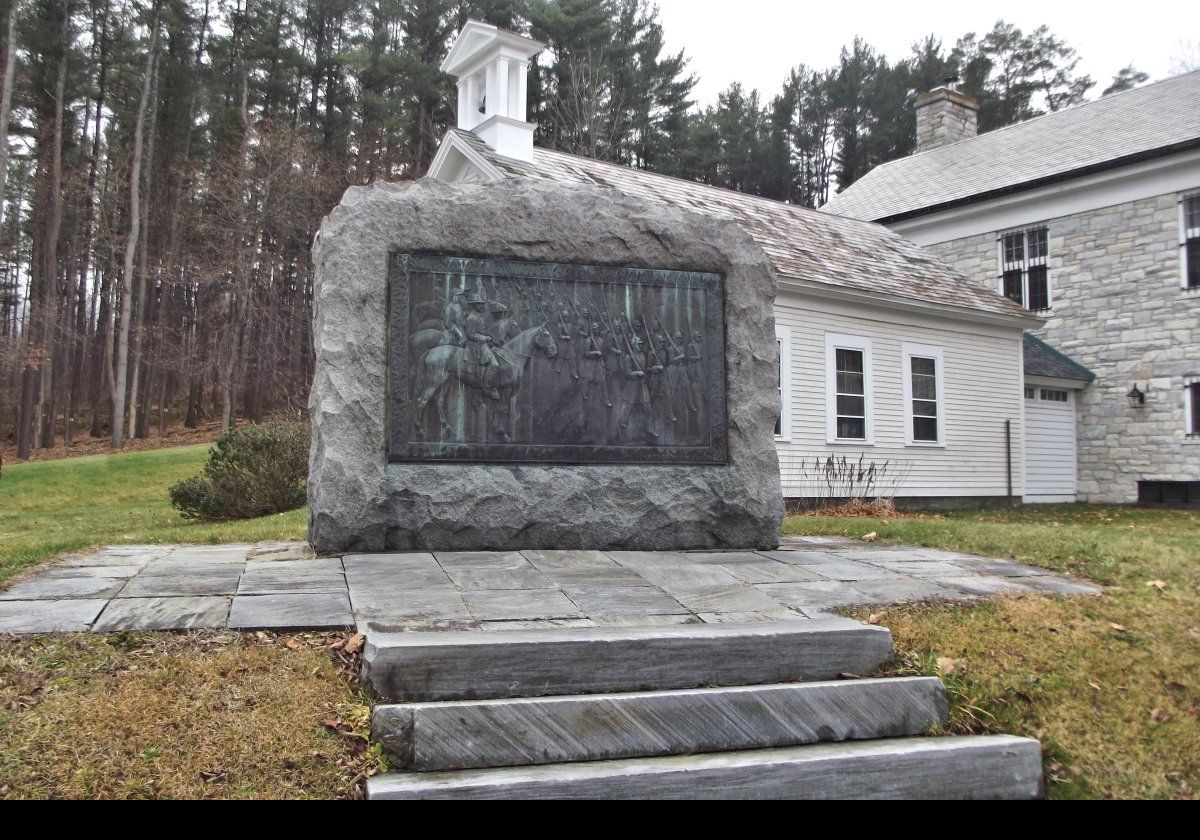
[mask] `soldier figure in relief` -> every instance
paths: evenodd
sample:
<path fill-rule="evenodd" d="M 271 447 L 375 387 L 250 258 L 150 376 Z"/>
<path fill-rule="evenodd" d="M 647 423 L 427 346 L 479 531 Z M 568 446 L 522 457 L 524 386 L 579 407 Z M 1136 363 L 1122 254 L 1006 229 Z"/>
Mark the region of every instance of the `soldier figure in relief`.
<path fill-rule="evenodd" d="M 466 345 L 464 325 L 466 320 L 467 312 L 465 303 L 467 294 L 463 291 L 459 291 L 453 295 L 452 299 L 448 301 L 443 309 L 443 320 L 446 332 L 451 339 L 450 343 L 460 346 Z"/>
<path fill-rule="evenodd" d="M 701 343 L 701 335 L 699 331 L 692 331 L 691 340 L 687 345 L 685 351 L 688 388 L 687 393 L 687 411 L 692 412 L 698 412 L 700 405 L 699 397 L 702 384 L 701 379 L 702 375 L 701 364 L 702 360 Z"/>
<path fill-rule="evenodd" d="M 499 391 L 491 385 L 495 377 L 496 358 L 492 349 L 493 338 L 491 334 L 491 327 L 487 315 L 487 299 L 478 291 L 468 299 L 470 310 L 467 315 L 464 326 L 470 361 L 480 368 L 480 380 L 491 399 L 499 399 Z"/>

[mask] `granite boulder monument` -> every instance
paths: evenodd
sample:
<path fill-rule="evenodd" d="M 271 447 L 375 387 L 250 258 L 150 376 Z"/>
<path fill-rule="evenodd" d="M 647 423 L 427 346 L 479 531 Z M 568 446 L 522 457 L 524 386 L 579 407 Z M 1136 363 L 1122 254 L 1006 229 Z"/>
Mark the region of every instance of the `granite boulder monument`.
<path fill-rule="evenodd" d="M 316 370 L 310 403 L 313 429 L 309 484 L 310 540 L 318 551 L 555 549 L 560 548 L 657 550 L 720 547 L 775 547 L 783 511 L 773 430 L 778 411 L 773 269 L 763 250 L 737 224 L 595 186 L 514 181 L 450 185 L 428 178 L 416 182 L 351 188 L 324 223 L 314 245 Z"/>

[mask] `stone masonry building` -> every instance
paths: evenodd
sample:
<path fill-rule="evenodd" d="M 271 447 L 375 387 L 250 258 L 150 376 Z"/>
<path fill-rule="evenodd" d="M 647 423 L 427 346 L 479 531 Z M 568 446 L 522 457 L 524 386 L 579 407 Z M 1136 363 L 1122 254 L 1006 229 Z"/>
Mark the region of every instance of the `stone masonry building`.
<path fill-rule="evenodd" d="M 1192 72 L 975 137 L 974 120 L 961 118 L 963 95 L 944 89 L 918 98 L 919 126 L 927 126 L 915 155 L 880 166 L 829 202 L 823 209 L 844 216 L 877 221 L 923 245 L 986 288 L 999 291 L 1046 320 L 1035 335 L 1079 364 L 1056 382 L 1032 367 L 1026 342 L 1026 410 L 1040 408 L 1043 396 L 1075 407 L 1075 452 L 1060 451 L 1060 464 L 1078 463 L 1074 496 L 1084 501 L 1200 504 L 1200 72 Z M 1039 431 L 1027 422 L 1026 453 L 1045 453 L 1071 445 L 1030 440 Z M 961 129 L 956 137 L 945 137 L 947 127 Z"/>

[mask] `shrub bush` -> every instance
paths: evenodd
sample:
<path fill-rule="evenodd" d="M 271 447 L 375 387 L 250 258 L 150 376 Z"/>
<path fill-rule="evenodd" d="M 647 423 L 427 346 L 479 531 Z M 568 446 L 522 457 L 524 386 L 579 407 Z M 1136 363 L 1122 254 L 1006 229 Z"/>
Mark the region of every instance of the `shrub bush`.
<path fill-rule="evenodd" d="M 308 423 L 292 422 L 271 422 L 263 425 L 251 425 L 228 430 L 217 439 L 202 473 L 178 482 L 169 488 L 171 503 L 187 519 L 214 521 L 252 518 L 299 508 L 305 504 L 309 441 Z"/>

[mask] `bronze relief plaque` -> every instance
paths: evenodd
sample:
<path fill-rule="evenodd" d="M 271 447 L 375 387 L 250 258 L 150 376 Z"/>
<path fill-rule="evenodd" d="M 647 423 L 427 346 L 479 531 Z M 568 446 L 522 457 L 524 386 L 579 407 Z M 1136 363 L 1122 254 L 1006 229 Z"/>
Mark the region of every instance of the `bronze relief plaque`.
<path fill-rule="evenodd" d="M 637 269 L 392 253 L 389 268 L 389 340 L 388 403 L 389 461 L 400 462 L 723 464 L 727 461 L 723 277 L 714 273 Z"/>

